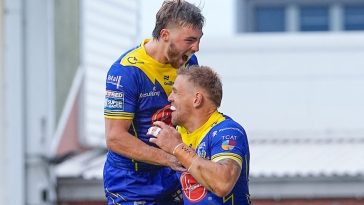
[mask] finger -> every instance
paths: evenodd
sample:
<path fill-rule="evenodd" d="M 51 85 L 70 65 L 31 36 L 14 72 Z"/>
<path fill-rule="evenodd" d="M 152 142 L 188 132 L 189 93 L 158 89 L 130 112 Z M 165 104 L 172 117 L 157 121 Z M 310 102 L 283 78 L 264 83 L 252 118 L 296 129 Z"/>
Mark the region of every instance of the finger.
<path fill-rule="evenodd" d="M 155 126 L 157 126 L 163 129 L 170 127 L 169 126 L 163 122 L 161 121 L 157 121 L 152 124 Z"/>
<path fill-rule="evenodd" d="M 147 135 L 151 135 L 155 137 L 158 137 L 156 136 L 160 133 L 161 129 L 162 128 L 155 126 L 153 126 L 149 128 L 147 132 Z"/>
<path fill-rule="evenodd" d="M 177 166 L 177 168 L 176 166 L 174 170 L 177 171 L 184 172 L 188 170 L 182 166 Z"/>
<path fill-rule="evenodd" d="M 153 137 L 151 137 L 150 139 L 149 137 L 149 142 L 156 144 L 156 141 L 157 139 Z"/>

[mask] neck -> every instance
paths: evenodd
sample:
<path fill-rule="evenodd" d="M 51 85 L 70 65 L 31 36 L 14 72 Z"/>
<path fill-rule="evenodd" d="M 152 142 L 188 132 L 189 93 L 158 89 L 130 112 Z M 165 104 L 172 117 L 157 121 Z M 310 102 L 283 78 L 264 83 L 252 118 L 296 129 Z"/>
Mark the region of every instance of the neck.
<path fill-rule="evenodd" d="M 188 133 L 191 133 L 195 131 L 204 125 L 209 119 L 216 110 L 216 108 L 212 108 L 208 109 L 198 109 L 193 113 L 191 113 L 189 121 L 183 126 L 187 129 Z"/>
<path fill-rule="evenodd" d="M 144 45 L 146 52 L 148 55 L 160 63 L 165 64 L 169 63 L 168 62 L 168 61 L 164 54 L 166 49 L 164 44 L 162 44 L 162 41 L 154 38 L 152 39 Z"/>

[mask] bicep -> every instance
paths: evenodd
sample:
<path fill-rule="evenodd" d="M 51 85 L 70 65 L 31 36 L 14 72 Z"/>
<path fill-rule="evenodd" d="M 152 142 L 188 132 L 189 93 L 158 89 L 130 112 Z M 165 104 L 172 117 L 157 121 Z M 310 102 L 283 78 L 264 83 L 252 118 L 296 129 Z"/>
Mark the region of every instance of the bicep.
<path fill-rule="evenodd" d="M 241 168 L 241 167 L 238 162 L 232 159 L 224 158 L 226 159 L 222 159 L 216 162 L 217 163 L 222 166 L 229 172 L 228 174 L 232 179 L 236 179 L 234 181 L 240 176 Z"/>
<path fill-rule="evenodd" d="M 105 97 L 104 112 L 105 118 L 116 119 L 133 119 L 135 111 L 137 107 L 138 95 L 138 75 L 133 71 L 135 70 L 128 67 L 124 67 L 120 65 L 116 65 L 118 66 L 114 66 L 109 70 L 106 82 L 106 90 Z"/>

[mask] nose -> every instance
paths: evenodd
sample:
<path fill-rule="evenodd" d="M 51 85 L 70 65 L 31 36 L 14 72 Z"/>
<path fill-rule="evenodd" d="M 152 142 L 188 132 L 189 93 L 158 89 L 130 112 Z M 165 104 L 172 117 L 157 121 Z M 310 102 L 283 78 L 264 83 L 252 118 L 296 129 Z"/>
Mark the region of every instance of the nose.
<path fill-rule="evenodd" d="M 171 102 L 173 102 L 173 91 L 168 97 L 168 101 Z"/>
<path fill-rule="evenodd" d="M 194 52 L 198 52 L 199 50 L 199 45 L 200 41 L 196 41 L 192 46 L 191 50 Z"/>

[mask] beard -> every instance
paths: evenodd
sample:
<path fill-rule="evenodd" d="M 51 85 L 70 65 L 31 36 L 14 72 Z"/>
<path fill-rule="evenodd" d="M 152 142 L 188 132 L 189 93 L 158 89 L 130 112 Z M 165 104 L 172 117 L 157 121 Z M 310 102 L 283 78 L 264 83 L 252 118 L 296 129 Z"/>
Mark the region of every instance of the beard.
<path fill-rule="evenodd" d="M 175 127 L 178 126 L 178 121 L 177 120 L 172 118 L 171 124 Z"/>
<path fill-rule="evenodd" d="M 179 123 L 178 119 L 176 115 L 177 114 L 172 112 L 171 118 L 171 122 L 173 126 L 175 126 L 179 125 Z"/>
<path fill-rule="evenodd" d="M 167 53 L 169 62 L 174 68 L 178 68 L 182 66 L 188 59 L 188 55 L 185 54 L 187 53 L 183 53 L 179 51 L 178 51 L 174 43 L 172 42 L 168 49 Z"/>

